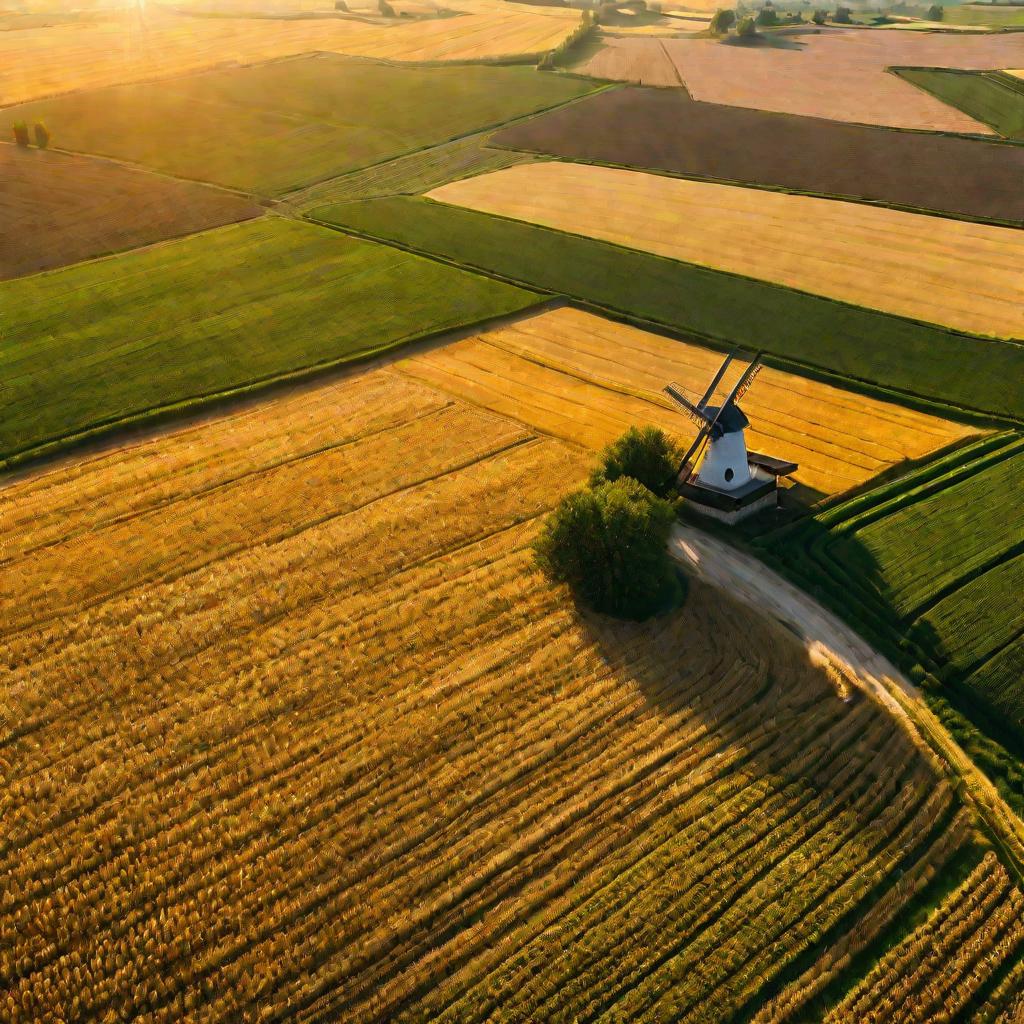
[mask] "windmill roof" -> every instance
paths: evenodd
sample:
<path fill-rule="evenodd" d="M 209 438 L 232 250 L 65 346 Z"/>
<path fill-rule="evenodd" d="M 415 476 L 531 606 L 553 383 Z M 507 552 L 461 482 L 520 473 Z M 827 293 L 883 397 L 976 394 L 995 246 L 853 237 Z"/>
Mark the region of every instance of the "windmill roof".
<path fill-rule="evenodd" d="M 729 403 L 721 412 L 717 421 L 716 427 L 723 434 L 738 432 L 749 426 L 749 421 L 741 409 L 735 403 Z M 707 408 L 707 412 L 713 419 L 719 412 L 719 407 L 712 406 Z"/>

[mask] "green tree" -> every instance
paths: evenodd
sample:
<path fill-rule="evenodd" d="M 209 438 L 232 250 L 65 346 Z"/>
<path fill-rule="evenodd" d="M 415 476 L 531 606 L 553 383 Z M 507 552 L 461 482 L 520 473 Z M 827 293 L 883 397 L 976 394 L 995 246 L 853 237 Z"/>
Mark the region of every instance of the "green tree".
<path fill-rule="evenodd" d="M 29 130 L 27 124 L 23 121 L 15 121 L 12 126 L 13 135 L 16 143 L 19 147 L 28 148 L 30 144 Z"/>
<path fill-rule="evenodd" d="M 836 8 L 836 10 L 832 20 L 838 24 L 848 24 L 852 22 L 850 8 L 841 6 Z"/>
<path fill-rule="evenodd" d="M 927 20 L 939 22 L 943 20 L 944 14 L 944 9 L 941 5 L 933 4 L 928 8 L 927 15 Z"/>
<path fill-rule="evenodd" d="M 725 35 L 731 27 L 735 24 L 736 18 L 734 11 L 722 9 L 717 11 L 712 18 L 709 25 L 710 32 L 715 35 Z"/>
<path fill-rule="evenodd" d="M 751 38 L 757 35 L 756 25 L 753 17 L 747 16 L 740 21 L 737 30 L 737 35 L 742 38 Z"/>
<path fill-rule="evenodd" d="M 761 8 L 757 15 L 756 24 L 763 26 L 771 26 L 776 25 L 778 21 L 778 17 L 773 7 L 766 6 Z"/>
<path fill-rule="evenodd" d="M 600 463 L 591 475 L 590 484 L 593 488 L 606 481 L 614 481 L 622 477 L 629 477 L 638 481 L 658 497 L 669 497 L 674 491 L 676 477 L 683 454 L 679 447 L 661 430 L 651 426 L 639 428 L 632 426 L 619 438 L 606 447 L 602 453 Z"/>
<path fill-rule="evenodd" d="M 39 149 L 46 149 L 49 144 L 51 136 L 48 130 L 42 122 L 39 122 L 34 125 L 34 136 L 36 144 Z"/>
<path fill-rule="evenodd" d="M 814 10 L 812 17 L 814 24 L 819 25 L 824 25 L 828 19 L 828 12 L 825 10 Z"/>
<path fill-rule="evenodd" d="M 551 581 L 568 585 L 578 600 L 597 611 L 626 619 L 641 620 L 678 603 L 684 593 L 666 544 L 675 518 L 673 507 L 633 479 L 625 477 L 568 494 L 548 517 L 534 546 L 538 566 Z"/>

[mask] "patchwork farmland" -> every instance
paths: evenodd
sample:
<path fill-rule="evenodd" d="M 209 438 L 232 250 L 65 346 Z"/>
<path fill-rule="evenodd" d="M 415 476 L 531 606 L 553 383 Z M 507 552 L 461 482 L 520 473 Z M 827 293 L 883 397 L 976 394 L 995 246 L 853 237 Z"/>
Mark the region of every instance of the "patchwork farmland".
<path fill-rule="evenodd" d="M 831 28 L 823 32 L 808 29 L 787 38 L 792 45 L 752 47 L 724 45 L 712 39 L 662 40 L 631 39 L 617 42 L 614 48 L 602 50 L 578 70 L 599 77 L 638 82 L 637 69 L 664 79 L 656 84 L 670 85 L 665 63 L 666 54 L 689 94 L 696 100 L 872 125 L 960 133 L 992 134 L 992 128 L 900 80 L 885 69 L 894 66 L 935 67 L 987 70 L 1016 66 L 1024 52 L 1024 42 L 1016 35 L 948 35 Z"/>
<path fill-rule="evenodd" d="M 126 160 L 177 175 L 265 194 L 274 194 L 375 163 L 578 97 L 593 88 L 586 83 L 537 75 L 533 68 L 476 66 L 396 68 L 384 63 L 323 54 L 315 56 L 183 77 L 173 81 L 114 87 L 99 92 L 87 91 L 10 109 L 2 120 L 44 121 L 66 148 Z M 187 138 L 180 140 L 180 123 L 187 117 L 190 126 Z"/>
<path fill-rule="evenodd" d="M 1024 264 L 1024 237 L 1017 231 L 800 196 L 751 192 L 735 187 L 670 178 L 617 169 L 551 162 L 518 166 L 443 186 L 429 193 L 430 198 L 484 212 L 524 220 L 685 261 L 763 279 L 856 304 L 981 334 L 1024 339 L 1024 280 L 1015 268 Z M 678 223 L 686 223 L 685 232 L 671 230 Z"/>
<path fill-rule="evenodd" d="M 938 135 L 923 135 L 687 100 L 680 90 L 613 89 L 496 132 L 493 145 L 564 159 L 663 171 L 684 176 L 842 198 L 860 199 L 915 210 L 923 210 L 972 219 L 1024 224 L 1024 198 L 1018 184 L 1024 174 L 1024 148 Z M 630 133 L 621 132 L 623 122 L 634 126 Z M 442 183 L 429 181 L 423 192 Z M 480 166 L 480 171 L 499 168 Z"/>
<path fill-rule="evenodd" d="M 639 627 L 579 615 L 530 571 L 527 545 L 540 515 L 583 467 L 577 451 L 396 375 L 380 372 L 266 404 L 10 486 L 0 500 L 0 521 L 18 541 L 0 568 L 6 686 L 14 722 L 6 752 L 9 898 L 0 925 L 18 949 L 3 965 L 8 1019 L 144 1014 L 152 1021 L 232 1019 L 255 1000 L 265 1016 L 360 1020 L 483 1019 L 499 1004 L 509 1020 L 537 1020 L 548 1006 L 622 1019 L 724 1005 L 740 1011 L 786 969 L 823 954 L 822 936 L 875 937 L 976 840 L 930 755 L 869 699 L 846 704 L 792 638 L 709 590 L 700 589 L 680 612 Z M 679 660 L 694 634 L 713 642 Z M 79 566 L 54 586 L 57 565 Z M 884 913 L 869 911 L 882 890 Z"/>
<path fill-rule="evenodd" d="M 1014 1024 L 1024 1011 L 1024 501 L 1024 190 L 1015 100 L 1024 44 L 1009 12 L 966 7 L 805 10 L 788 0 L 730 11 L 712 3 L 443 0 L 25 0 L 0 13 L 0 688 L 0 1020 L 5 1024 L 666 1024 Z"/>
<path fill-rule="evenodd" d="M 414 355 L 396 364 L 403 372 L 485 407 L 520 419 L 537 429 L 594 449 L 610 443 L 633 423 L 651 423 L 688 443 L 695 432 L 692 425 L 660 391 L 667 380 L 677 381 L 696 398 L 721 361 L 713 351 L 564 308 L 529 317 L 473 337 Z M 795 480 L 811 497 L 839 493 L 857 486 L 901 462 L 916 459 L 969 437 L 971 428 L 856 395 L 803 378 L 769 369 L 762 375 L 766 386 L 752 393 L 748 403 L 756 427 L 750 434 L 751 444 L 800 464 Z M 721 385 L 719 398 L 734 381 L 727 378 Z"/>

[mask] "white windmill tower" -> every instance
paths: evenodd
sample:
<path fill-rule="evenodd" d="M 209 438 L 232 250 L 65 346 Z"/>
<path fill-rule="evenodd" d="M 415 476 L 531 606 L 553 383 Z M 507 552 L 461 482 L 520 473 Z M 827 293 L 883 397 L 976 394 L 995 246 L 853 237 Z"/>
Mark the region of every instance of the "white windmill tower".
<path fill-rule="evenodd" d="M 796 464 L 748 451 L 744 432 L 750 422 L 737 403 L 746 394 L 762 367 L 759 354 L 753 356 L 731 390 L 720 404 L 711 404 L 732 362 L 739 357 L 734 353 L 727 356 L 700 400 L 694 405 L 676 383 L 669 384 L 664 390 L 698 426 L 698 433 L 683 459 L 679 474 L 679 489 L 697 511 L 730 524 L 761 510 L 778 504 L 778 478 L 791 474 L 798 468 Z M 696 472 L 694 457 L 705 447 Z"/>

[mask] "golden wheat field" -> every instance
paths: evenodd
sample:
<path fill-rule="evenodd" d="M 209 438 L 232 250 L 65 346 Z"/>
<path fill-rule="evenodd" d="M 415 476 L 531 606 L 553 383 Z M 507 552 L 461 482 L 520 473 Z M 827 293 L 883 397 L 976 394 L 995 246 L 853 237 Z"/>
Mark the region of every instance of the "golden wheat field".
<path fill-rule="evenodd" d="M 521 420 L 539 430 L 591 448 L 600 448 L 635 423 L 657 425 L 687 444 L 696 429 L 663 393 L 664 385 L 675 380 L 697 400 L 721 364 L 723 355 L 567 307 L 521 319 L 513 324 L 411 356 L 397 364 L 402 371 L 460 397 Z M 749 443 L 753 449 L 800 463 L 794 480 L 820 494 L 834 494 L 853 488 L 901 461 L 918 458 L 970 435 L 973 428 L 845 391 L 809 379 L 766 368 L 742 403 L 751 420 Z M 739 363 L 724 379 L 716 394 L 721 399 L 745 364 Z"/>
<path fill-rule="evenodd" d="M 465 0 L 457 17 L 404 21 L 383 25 L 353 18 L 287 19 L 176 16 L 166 13 L 126 14 L 109 21 L 52 26 L 0 34 L 0 104 L 9 104 L 69 91 L 166 77 L 221 65 L 245 64 L 317 50 L 405 61 L 459 60 L 545 51 L 555 46 L 578 25 L 579 13 L 567 9 L 527 7 L 498 0 Z"/>
<path fill-rule="evenodd" d="M 1016 230 L 831 200 L 680 179 L 619 169 L 551 161 L 517 166 L 441 186 L 428 194 L 439 201 L 545 225 L 686 261 L 770 281 L 859 305 L 976 333 L 1024 339 L 1024 233 Z"/>
<path fill-rule="evenodd" d="M 390 370 L 375 370 L 8 483 L 0 494 L 0 696 L 2 700 L 0 883 L 0 1017 L 12 1022 L 418 1021 L 711 1020 L 758 1005 L 768 985 L 798 1009 L 841 970 L 841 957 L 795 987 L 784 973 L 810 958 L 871 941 L 972 837 L 972 826 L 931 757 L 866 697 L 848 703 L 790 635 L 695 582 L 684 609 L 639 626 L 582 614 L 532 571 L 528 545 L 540 516 L 586 469 L 581 451 Z"/>

